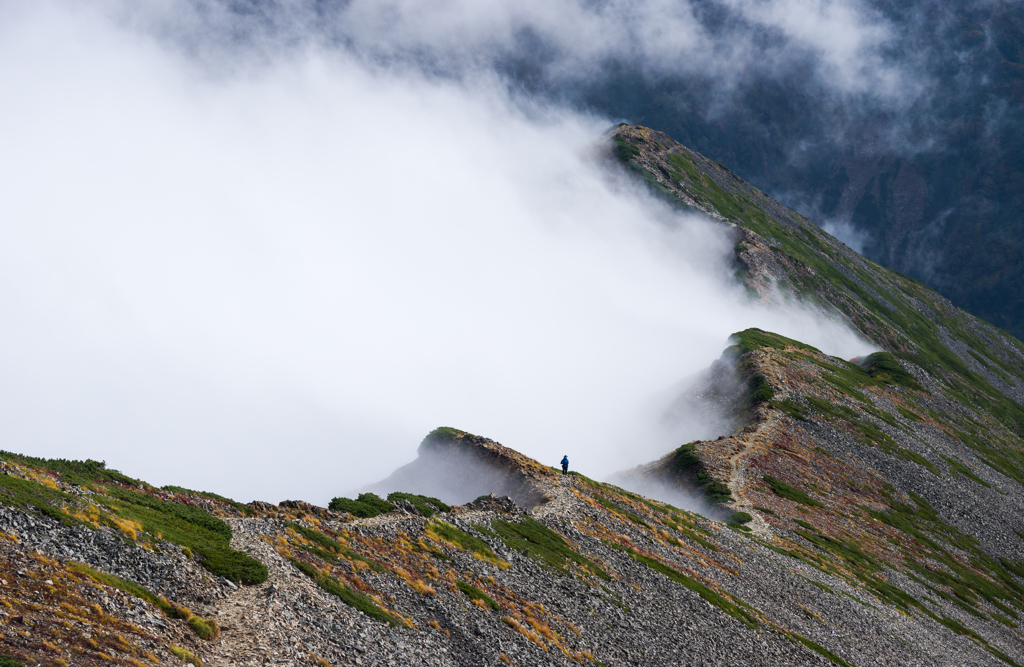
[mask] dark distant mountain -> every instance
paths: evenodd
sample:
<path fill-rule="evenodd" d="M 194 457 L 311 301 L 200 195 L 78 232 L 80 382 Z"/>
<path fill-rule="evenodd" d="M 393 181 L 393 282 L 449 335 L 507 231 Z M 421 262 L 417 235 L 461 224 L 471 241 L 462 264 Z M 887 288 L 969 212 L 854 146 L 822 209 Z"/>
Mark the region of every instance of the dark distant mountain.
<path fill-rule="evenodd" d="M 1024 4 L 1009 2 L 873 2 L 869 11 L 890 28 L 892 40 L 878 55 L 881 62 L 899 69 L 918 90 L 894 98 L 872 91 L 842 92 L 814 72 L 812 56 L 794 59 L 769 71 L 746 71 L 725 91 L 712 74 L 655 75 L 637 65 L 611 63 L 597 82 L 581 85 L 570 94 L 605 113 L 662 131 L 716 161 L 820 225 L 848 225 L 863 237 L 863 255 L 935 288 L 958 305 L 1019 337 L 1024 337 Z M 734 26 L 741 21 L 730 9 L 705 1 L 696 17 L 707 26 Z"/>

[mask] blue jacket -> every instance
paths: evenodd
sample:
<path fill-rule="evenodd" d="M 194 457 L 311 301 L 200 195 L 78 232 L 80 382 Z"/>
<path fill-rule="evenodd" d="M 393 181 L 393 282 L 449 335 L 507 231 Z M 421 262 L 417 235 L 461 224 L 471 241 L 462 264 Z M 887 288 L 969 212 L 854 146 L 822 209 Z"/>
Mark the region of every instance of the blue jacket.
<path fill-rule="evenodd" d="M 561 461 L 561 465 L 563 466 L 567 466 L 569 463 L 569 461 L 567 456 L 564 456 L 562 460 Z"/>

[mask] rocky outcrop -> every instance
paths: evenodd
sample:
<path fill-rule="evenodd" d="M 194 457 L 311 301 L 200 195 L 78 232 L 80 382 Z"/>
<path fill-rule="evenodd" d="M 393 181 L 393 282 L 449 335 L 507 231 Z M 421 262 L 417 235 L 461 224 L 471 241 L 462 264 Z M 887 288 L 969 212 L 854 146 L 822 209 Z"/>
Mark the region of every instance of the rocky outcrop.
<path fill-rule="evenodd" d="M 452 504 L 466 503 L 479 496 L 495 493 L 500 496 L 509 496 L 522 507 L 531 508 L 545 501 L 543 488 L 553 475 L 554 471 L 492 440 L 447 427 L 441 427 L 429 433 L 419 446 L 417 459 L 397 470 L 389 478 L 363 489 L 384 496 L 395 490 L 435 497 Z"/>

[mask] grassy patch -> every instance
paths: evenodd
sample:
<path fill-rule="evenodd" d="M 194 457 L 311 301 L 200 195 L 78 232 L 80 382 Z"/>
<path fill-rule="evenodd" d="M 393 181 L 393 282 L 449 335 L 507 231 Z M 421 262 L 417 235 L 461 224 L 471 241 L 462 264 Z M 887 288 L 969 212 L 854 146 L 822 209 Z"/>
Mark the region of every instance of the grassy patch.
<path fill-rule="evenodd" d="M 348 512 L 359 518 L 370 518 L 393 510 L 395 506 L 372 493 L 363 493 L 355 500 L 342 497 L 334 497 L 328 505 L 328 509 L 338 512 Z"/>
<path fill-rule="evenodd" d="M 322 573 L 312 566 L 296 559 L 289 558 L 290 562 L 297 568 L 309 577 L 319 586 L 328 593 L 337 597 L 343 602 L 372 618 L 396 626 L 404 624 L 396 617 L 385 611 L 366 596 L 343 585 L 333 578 Z"/>
<path fill-rule="evenodd" d="M 204 619 L 198 616 L 192 616 L 188 621 L 189 626 L 197 636 L 204 640 L 210 641 L 217 639 L 220 635 L 220 629 L 215 620 L 211 619 Z"/>
<path fill-rule="evenodd" d="M 32 508 L 39 513 L 50 517 L 70 526 L 82 523 L 63 511 L 61 507 L 72 506 L 78 501 L 72 497 L 58 490 L 36 482 L 21 479 L 12 475 L 0 475 L 0 501 L 5 505 L 26 510 Z"/>
<path fill-rule="evenodd" d="M 85 486 L 92 482 L 121 484 L 149 487 L 141 481 L 131 478 L 115 470 L 107 468 L 105 461 L 97 461 L 90 459 L 84 461 L 63 459 L 47 459 L 28 456 L 6 451 L 0 450 L 0 460 L 10 461 L 27 467 L 59 474 L 63 481 L 81 486 Z"/>
<path fill-rule="evenodd" d="M 749 382 L 750 398 L 750 402 L 753 404 L 771 401 L 774 396 L 774 389 L 763 375 L 758 374 L 753 376 Z"/>
<path fill-rule="evenodd" d="M 903 416 L 911 421 L 920 422 L 924 421 L 923 417 L 912 411 L 901 406 L 896 406 L 897 411 Z"/>
<path fill-rule="evenodd" d="M 497 602 L 496 602 L 482 590 L 460 580 L 456 582 L 458 589 L 465 594 L 472 600 L 479 600 L 485 603 L 494 611 L 498 611 L 500 608 Z"/>
<path fill-rule="evenodd" d="M 856 572 L 863 573 L 879 569 L 877 561 L 860 549 L 858 545 L 851 541 L 842 541 L 822 534 L 816 531 L 797 530 L 797 534 L 816 546 L 837 556 L 848 563 Z"/>
<path fill-rule="evenodd" d="M 738 511 L 729 515 L 726 519 L 726 524 L 744 524 L 749 523 L 753 519 L 752 515 L 746 512 Z"/>
<path fill-rule="evenodd" d="M 243 584 L 259 584 L 267 579 L 267 571 L 263 564 L 243 553 L 230 548 L 231 531 L 228 525 L 211 513 L 187 504 L 167 501 L 136 489 L 149 489 L 153 488 L 107 468 L 103 462 L 91 461 L 48 460 L 1 452 L 0 457 L 22 465 L 59 473 L 64 481 L 89 486 L 95 493 L 90 499 L 96 505 L 93 519 L 123 531 L 133 539 L 142 542 L 153 542 L 155 537 L 172 542 L 191 551 L 201 565 L 214 574 Z M 31 507 L 68 525 L 83 523 L 69 514 L 83 502 L 46 484 L 19 479 L 11 475 L 0 476 L 0 498 L 7 505 L 24 508 Z M 145 534 L 137 534 L 139 526 Z M 132 488 L 121 486 L 130 483 Z"/>
<path fill-rule="evenodd" d="M 341 556 L 348 560 L 356 560 L 364 563 L 376 572 L 383 572 L 387 570 L 378 562 L 368 558 L 354 550 L 319 532 L 293 522 L 285 524 L 304 537 L 318 544 L 322 549 L 302 547 L 326 560 L 338 561 L 337 556 Z"/>
<path fill-rule="evenodd" d="M 796 633 L 790 633 L 792 637 L 802 644 L 806 647 L 816 652 L 842 667 L 853 667 L 852 665 L 830 651 L 809 639 L 802 636 Z"/>
<path fill-rule="evenodd" d="M 554 569 L 564 571 L 567 562 L 572 562 L 589 570 L 606 581 L 611 579 L 610 575 L 589 559 L 573 550 L 562 537 L 531 517 L 524 517 L 521 523 L 493 520 L 491 524 L 492 528 L 501 538 L 508 548 L 524 552 L 533 559 Z"/>
<path fill-rule="evenodd" d="M 733 499 L 731 492 L 725 483 L 717 481 L 713 481 L 708 483 L 704 488 L 705 497 L 711 504 L 724 504 L 732 501 Z"/>
<path fill-rule="evenodd" d="M 751 328 L 746 330 L 732 334 L 731 339 L 734 343 L 735 350 L 742 354 L 763 348 L 784 350 L 789 347 L 820 353 L 816 348 L 792 339 L 756 328 Z"/>
<path fill-rule="evenodd" d="M 192 616 L 191 612 L 186 608 L 178 606 L 162 597 L 157 596 L 139 584 L 94 569 L 85 564 L 68 561 L 69 569 L 89 577 L 97 582 L 122 591 L 151 603 L 159 608 L 168 618 L 187 619 Z"/>
<path fill-rule="evenodd" d="M 632 145 L 621 135 L 616 135 L 613 140 L 612 151 L 615 158 L 622 163 L 627 163 L 634 159 L 640 155 L 640 150 L 636 147 Z"/>
<path fill-rule="evenodd" d="M 168 645 L 168 650 L 180 660 L 195 667 L 203 667 L 202 661 L 192 653 L 185 649 L 172 645 Z"/>
<path fill-rule="evenodd" d="M 978 484 L 987 488 L 991 488 L 990 484 L 982 479 L 970 468 L 965 464 L 956 458 L 940 455 L 942 459 L 946 461 L 950 466 L 953 471 L 965 477 Z"/>
<path fill-rule="evenodd" d="M 203 566 L 212 573 L 238 583 L 253 585 L 266 581 L 268 575 L 266 566 L 259 561 L 241 552 L 230 548 L 231 531 L 228 525 L 213 515 L 193 506 L 169 502 L 145 494 L 116 487 L 106 487 L 115 499 L 95 498 L 115 511 L 119 516 L 139 523 L 147 533 L 189 548 Z"/>
<path fill-rule="evenodd" d="M 596 502 L 608 509 L 627 518 L 637 524 L 649 528 L 649 524 L 639 516 L 634 513 L 627 510 L 618 504 L 598 494 L 594 494 L 593 497 Z"/>
<path fill-rule="evenodd" d="M 781 411 L 788 416 L 799 421 L 807 421 L 808 418 L 805 407 L 793 401 L 787 399 L 782 401 L 774 401 L 770 403 L 770 407 Z"/>
<path fill-rule="evenodd" d="M 476 524 L 472 524 L 473 528 L 482 534 L 489 537 L 496 539 L 500 539 L 498 534 L 491 530 L 487 527 L 481 524 Z"/>
<path fill-rule="evenodd" d="M 674 451 L 671 465 L 673 470 L 679 474 L 691 478 L 694 484 L 702 487 L 706 499 L 712 504 L 727 503 L 733 499 L 727 485 L 721 482 L 711 480 L 710 476 L 696 452 L 696 444 L 692 442 L 681 446 Z"/>
<path fill-rule="evenodd" d="M 889 352 L 875 352 L 864 359 L 863 366 L 868 375 L 875 381 L 890 385 L 906 387 L 918 391 L 925 391 L 915 378 L 900 367 L 896 357 Z"/>
<path fill-rule="evenodd" d="M 795 487 L 783 481 L 765 474 L 764 480 L 769 486 L 773 492 L 783 498 L 811 507 L 823 507 L 821 503 L 806 493 Z"/>
<path fill-rule="evenodd" d="M 484 540 L 445 522 L 434 520 L 426 526 L 425 533 L 432 538 L 455 546 L 463 550 L 468 551 L 489 562 L 496 564 L 502 562 Z"/>
<path fill-rule="evenodd" d="M 402 500 L 407 501 L 413 505 L 421 515 L 428 518 L 439 512 L 445 513 L 450 512 L 451 507 L 436 498 L 413 494 L 398 492 L 394 492 L 388 495 L 387 500 L 390 504 Z"/>
<path fill-rule="evenodd" d="M 162 487 L 163 490 L 177 493 L 194 495 L 226 503 L 238 511 L 244 516 L 251 514 L 255 510 L 247 505 L 214 493 L 205 491 L 196 491 L 177 486 L 169 485 Z"/>
<path fill-rule="evenodd" d="M 674 582 L 696 593 L 706 601 L 753 629 L 758 625 L 756 619 L 739 605 L 703 584 L 655 559 L 639 553 L 627 547 L 611 543 L 607 544 L 613 548 L 626 553 L 635 560 L 658 572 Z"/>

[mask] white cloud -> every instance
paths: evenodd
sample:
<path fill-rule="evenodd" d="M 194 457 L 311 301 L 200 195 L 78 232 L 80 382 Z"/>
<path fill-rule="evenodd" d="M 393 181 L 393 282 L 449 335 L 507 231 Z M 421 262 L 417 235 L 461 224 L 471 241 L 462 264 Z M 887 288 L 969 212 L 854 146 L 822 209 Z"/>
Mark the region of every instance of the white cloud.
<path fill-rule="evenodd" d="M 593 159 L 594 142 L 608 121 L 511 100 L 485 75 L 455 85 L 396 70 L 371 70 L 343 52 L 315 47 L 215 77 L 159 40 L 70 5 L 41 3 L 34 9 L 0 9 L 0 119 L 8 130 L 1 138 L 0 301 L 6 323 L 0 336 L 0 435 L 7 449 L 35 455 L 99 459 L 151 482 L 204 488 L 247 500 L 298 497 L 321 503 L 410 460 L 421 437 L 434 426 L 449 425 L 486 435 L 550 463 L 568 450 L 577 470 L 601 476 L 678 443 L 635 443 L 629 438 L 650 397 L 717 359 L 730 332 L 753 326 L 779 331 L 848 357 L 866 348 L 846 329 L 805 312 L 772 310 L 749 302 L 726 268 L 732 244 L 722 228 L 695 218 L 678 217 L 606 174 Z"/>

